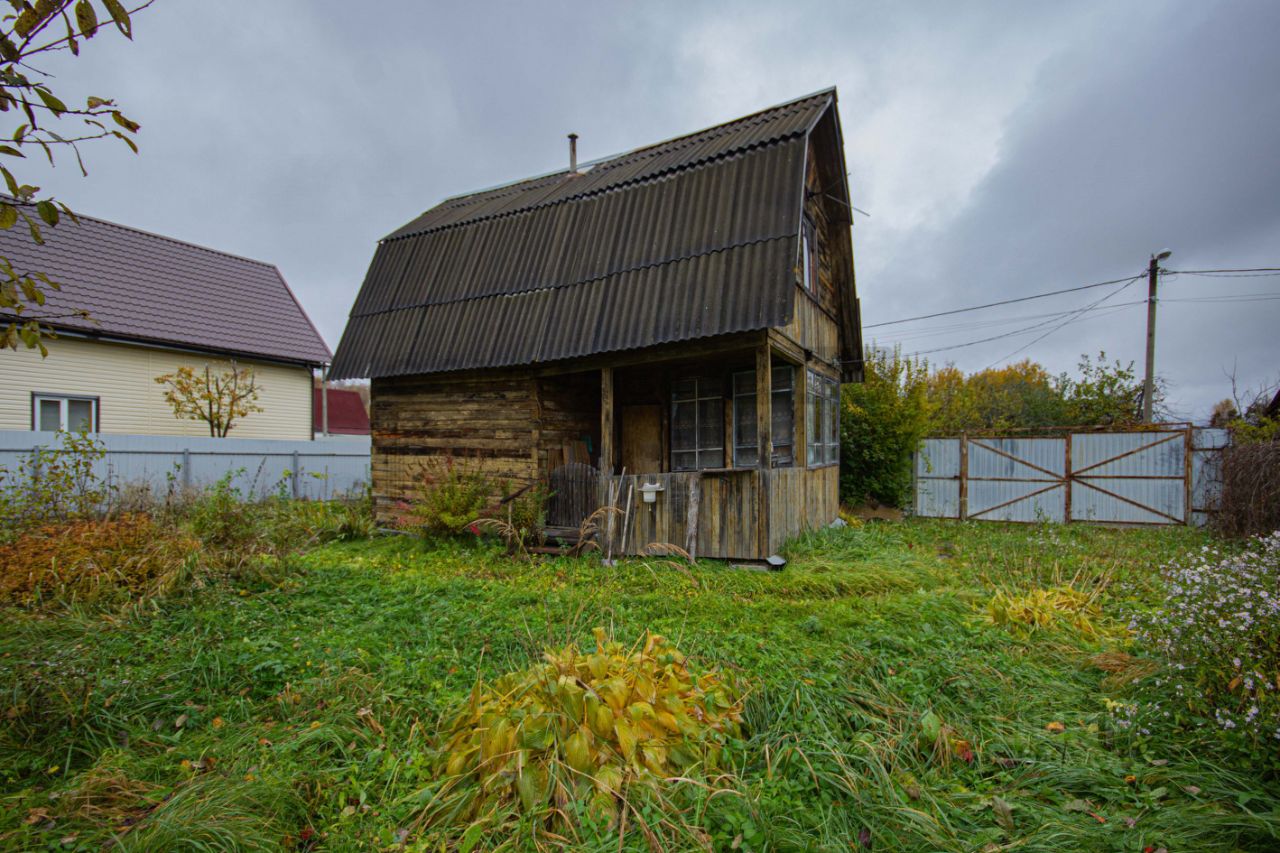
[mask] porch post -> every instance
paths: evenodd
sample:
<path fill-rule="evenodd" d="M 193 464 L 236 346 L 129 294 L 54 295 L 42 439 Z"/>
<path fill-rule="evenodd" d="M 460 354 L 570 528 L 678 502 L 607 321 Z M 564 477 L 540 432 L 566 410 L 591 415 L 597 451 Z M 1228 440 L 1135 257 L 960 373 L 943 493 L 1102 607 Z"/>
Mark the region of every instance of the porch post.
<path fill-rule="evenodd" d="M 756 351 L 756 406 L 758 449 L 758 469 L 765 470 L 771 468 L 772 442 L 771 431 L 771 350 L 767 341 Z"/>
<path fill-rule="evenodd" d="M 773 443 L 771 433 L 772 415 L 771 348 L 767 338 L 756 351 L 756 406 L 758 453 L 756 480 L 757 534 L 758 558 L 762 559 L 770 555 L 770 534 L 769 527 L 771 490 L 770 485 L 770 474 Z"/>
<path fill-rule="evenodd" d="M 601 370 L 601 395 L 600 399 L 601 413 L 601 424 L 600 471 L 606 475 L 612 475 L 614 471 L 614 383 L 613 368 L 604 366 Z"/>

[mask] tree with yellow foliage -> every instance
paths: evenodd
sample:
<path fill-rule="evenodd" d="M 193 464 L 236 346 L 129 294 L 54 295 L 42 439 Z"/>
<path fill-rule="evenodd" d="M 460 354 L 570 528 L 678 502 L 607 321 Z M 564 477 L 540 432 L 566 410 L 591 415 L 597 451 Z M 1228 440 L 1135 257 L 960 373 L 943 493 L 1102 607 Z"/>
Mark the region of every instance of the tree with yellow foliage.
<path fill-rule="evenodd" d="M 240 368 L 232 361 L 228 369 L 216 372 L 207 363 L 201 371 L 185 366 L 172 373 L 156 377 L 154 382 L 166 386 L 164 398 L 173 409 L 176 418 L 203 421 L 208 425 L 211 437 L 225 437 L 237 421 L 252 413 L 264 411 L 256 402 L 260 395 L 253 369 L 248 367 Z"/>

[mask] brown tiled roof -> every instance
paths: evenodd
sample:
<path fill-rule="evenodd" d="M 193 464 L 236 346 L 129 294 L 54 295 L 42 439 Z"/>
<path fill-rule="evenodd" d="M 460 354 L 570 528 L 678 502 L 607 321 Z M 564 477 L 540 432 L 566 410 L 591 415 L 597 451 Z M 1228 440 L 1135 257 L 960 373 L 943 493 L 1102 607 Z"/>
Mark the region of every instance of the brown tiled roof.
<path fill-rule="evenodd" d="M 531 364 L 783 325 L 791 316 L 808 136 L 826 115 L 835 121 L 835 90 L 826 90 L 718 126 L 606 159 L 574 174 L 565 171 L 444 201 L 384 239 L 379 245 L 349 319 L 330 375 L 336 378 L 378 377 Z"/>
<path fill-rule="evenodd" d="M 61 314 L 79 309 L 87 309 L 93 320 L 58 319 L 54 326 L 116 339 L 137 340 L 229 354 L 313 364 L 330 362 L 330 351 L 275 266 L 76 213 L 79 224 L 64 216 L 56 228 L 42 227 L 43 245 L 35 244 L 22 221 L 7 231 L 0 230 L 0 253 L 18 269 L 43 272 L 62 285 L 61 292 L 50 291 L 43 314 Z"/>

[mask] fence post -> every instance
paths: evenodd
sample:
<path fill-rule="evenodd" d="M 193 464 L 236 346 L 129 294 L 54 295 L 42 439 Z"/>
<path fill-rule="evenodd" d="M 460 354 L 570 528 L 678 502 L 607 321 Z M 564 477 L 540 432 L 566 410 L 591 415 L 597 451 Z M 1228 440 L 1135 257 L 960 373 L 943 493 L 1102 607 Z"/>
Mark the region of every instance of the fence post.
<path fill-rule="evenodd" d="M 299 496 L 299 452 L 295 449 L 292 453 L 291 484 L 292 497 L 296 500 Z"/>
<path fill-rule="evenodd" d="M 967 434 L 962 434 L 960 438 L 960 470 L 958 506 L 958 515 L 960 520 L 966 520 L 968 515 L 968 443 Z"/>
<path fill-rule="evenodd" d="M 1194 500 L 1193 490 L 1194 482 L 1194 427 L 1188 427 L 1185 432 L 1185 448 L 1184 453 L 1185 457 L 1184 474 L 1184 525 L 1190 527 L 1194 522 L 1193 508 Z"/>
<path fill-rule="evenodd" d="M 182 482 L 184 491 L 190 490 L 192 484 L 191 467 L 191 455 L 189 447 L 184 447 L 182 454 Z"/>
<path fill-rule="evenodd" d="M 1072 453 L 1072 434 L 1069 430 L 1065 435 L 1064 482 L 1065 493 L 1064 498 L 1064 523 L 1069 524 L 1072 520 L 1072 501 L 1073 483 L 1072 474 L 1073 470 Z"/>

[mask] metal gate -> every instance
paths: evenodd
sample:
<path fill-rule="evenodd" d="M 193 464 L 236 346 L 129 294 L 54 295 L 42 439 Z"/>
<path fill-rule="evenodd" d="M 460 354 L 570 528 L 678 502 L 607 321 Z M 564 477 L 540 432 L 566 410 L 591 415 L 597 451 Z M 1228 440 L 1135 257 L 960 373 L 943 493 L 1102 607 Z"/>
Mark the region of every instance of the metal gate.
<path fill-rule="evenodd" d="M 593 466 L 581 463 L 569 463 L 551 470 L 548 483 L 550 494 L 547 502 L 546 517 L 546 526 L 550 528 L 579 528 L 584 520 L 598 508 L 597 490 L 599 473 Z"/>
<path fill-rule="evenodd" d="M 1213 429 L 1165 429 L 1113 433 L 1079 432 L 1044 438 L 970 437 L 926 440 L 916 458 L 916 515 L 980 520 L 1173 524 L 1203 523 L 1212 509 L 1216 483 L 1208 475 L 1224 442 Z"/>

